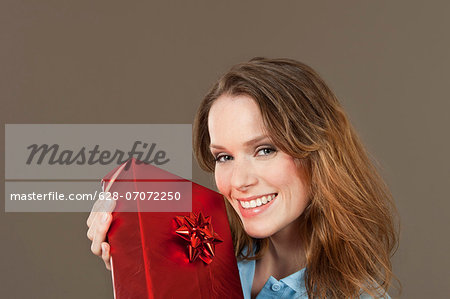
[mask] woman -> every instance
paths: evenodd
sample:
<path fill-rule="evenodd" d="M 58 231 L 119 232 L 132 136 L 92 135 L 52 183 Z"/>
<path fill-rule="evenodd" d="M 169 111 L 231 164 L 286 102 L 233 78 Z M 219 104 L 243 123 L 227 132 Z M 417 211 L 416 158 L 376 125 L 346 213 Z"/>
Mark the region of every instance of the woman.
<path fill-rule="evenodd" d="M 392 215 L 395 209 L 389 192 L 367 155 L 334 94 L 312 68 L 294 60 L 255 58 L 248 62 L 237 65 L 218 80 L 201 103 L 194 124 L 194 151 L 201 168 L 214 173 L 217 187 L 225 197 L 244 294 L 246 298 L 277 296 L 283 298 L 329 298 L 388 297 L 385 293 L 393 276 L 390 258 L 397 244 Z M 107 212 L 103 218 L 90 216 L 88 236 L 93 241 L 92 251 L 103 258 L 109 269 L 109 245 L 103 242 L 112 217 Z"/>

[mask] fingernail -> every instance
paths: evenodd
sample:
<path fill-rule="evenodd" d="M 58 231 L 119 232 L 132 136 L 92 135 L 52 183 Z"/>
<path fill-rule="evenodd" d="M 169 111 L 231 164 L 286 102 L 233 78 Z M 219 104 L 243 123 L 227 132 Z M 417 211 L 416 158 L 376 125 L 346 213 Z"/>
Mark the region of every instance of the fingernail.
<path fill-rule="evenodd" d="M 106 246 L 107 245 L 103 244 L 100 246 L 102 247 L 102 251 L 105 252 L 106 252 Z"/>
<path fill-rule="evenodd" d="M 108 214 L 106 213 L 105 212 L 102 218 L 102 221 L 105 222 L 108 220 Z"/>

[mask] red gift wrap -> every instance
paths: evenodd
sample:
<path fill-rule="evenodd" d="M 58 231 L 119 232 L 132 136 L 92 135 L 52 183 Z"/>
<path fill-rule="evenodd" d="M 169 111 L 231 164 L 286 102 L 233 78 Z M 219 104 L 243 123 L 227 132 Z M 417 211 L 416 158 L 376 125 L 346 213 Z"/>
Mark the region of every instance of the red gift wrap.
<path fill-rule="evenodd" d="M 111 246 L 111 256 L 114 294 L 117 299 L 134 298 L 243 298 L 242 290 L 223 195 L 151 165 L 141 163 L 133 158 L 129 161 L 110 172 L 103 180 L 104 190 L 110 192 L 118 197 L 112 222 L 108 235 L 108 241 Z M 138 194 L 151 194 L 150 188 L 154 189 L 155 183 L 159 186 L 168 183 L 180 183 L 191 186 L 192 198 L 192 212 L 141 212 L 150 210 L 153 203 L 157 210 L 164 210 L 163 206 L 169 200 L 154 200 L 142 197 L 132 198 Z M 120 210 L 130 210 L 131 206 L 138 212 L 120 212 Z M 171 208 L 181 202 L 172 199 Z M 181 205 L 185 211 L 186 204 Z M 183 187 L 178 190 L 188 190 Z"/>

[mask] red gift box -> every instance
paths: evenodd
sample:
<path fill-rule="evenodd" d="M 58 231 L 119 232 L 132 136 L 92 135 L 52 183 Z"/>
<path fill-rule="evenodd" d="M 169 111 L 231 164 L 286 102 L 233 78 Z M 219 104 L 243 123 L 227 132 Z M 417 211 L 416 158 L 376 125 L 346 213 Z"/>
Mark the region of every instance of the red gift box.
<path fill-rule="evenodd" d="M 224 203 L 223 196 L 216 192 L 151 165 L 141 163 L 133 159 L 111 171 L 103 180 L 104 190 L 112 193 L 117 200 L 112 222 L 107 236 L 111 247 L 112 272 L 115 298 L 121 299 L 130 298 L 243 298 L 237 263 L 234 253 L 231 234 Z M 161 198 L 164 187 L 167 193 L 171 191 L 181 193 L 181 197 Z M 142 212 L 145 211 L 164 211 L 169 209 L 173 212 Z M 155 189 L 158 189 L 159 198 L 155 200 Z M 192 205 L 190 206 L 190 195 L 192 195 Z M 192 206 L 192 213 L 188 212 Z"/>

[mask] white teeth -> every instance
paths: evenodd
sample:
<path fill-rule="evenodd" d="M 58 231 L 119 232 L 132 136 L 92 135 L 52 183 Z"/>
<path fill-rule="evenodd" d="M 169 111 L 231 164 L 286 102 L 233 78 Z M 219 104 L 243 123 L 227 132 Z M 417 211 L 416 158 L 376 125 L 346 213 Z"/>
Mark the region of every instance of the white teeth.
<path fill-rule="evenodd" d="M 258 206 L 258 207 L 262 205 L 266 204 L 275 198 L 276 195 L 274 194 L 266 196 L 264 196 L 260 197 L 255 200 L 247 201 L 240 201 L 241 206 L 246 209 L 250 208 L 254 208 Z"/>
<path fill-rule="evenodd" d="M 248 208 L 249 204 L 249 202 L 247 201 L 240 201 L 241 206 L 244 208 Z"/>

